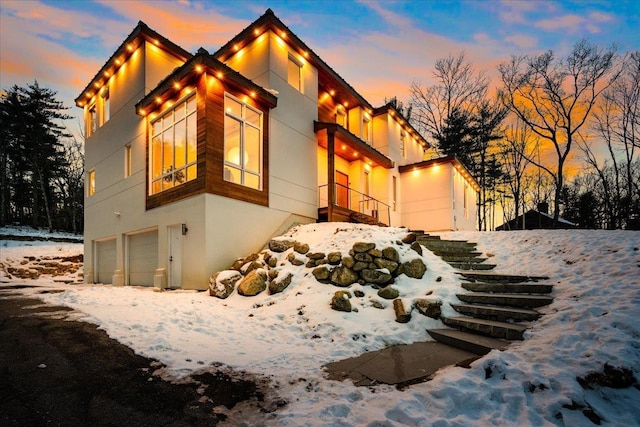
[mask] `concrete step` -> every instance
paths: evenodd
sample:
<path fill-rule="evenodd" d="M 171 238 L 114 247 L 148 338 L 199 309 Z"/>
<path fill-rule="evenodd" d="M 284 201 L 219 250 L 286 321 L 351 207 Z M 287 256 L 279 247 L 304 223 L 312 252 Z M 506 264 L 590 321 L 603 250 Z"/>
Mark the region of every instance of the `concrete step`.
<path fill-rule="evenodd" d="M 510 342 L 499 339 L 479 335 L 455 329 L 431 329 L 427 331 L 432 338 L 441 343 L 479 355 L 485 355 L 494 349 L 503 350 L 509 346 Z"/>
<path fill-rule="evenodd" d="M 489 258 L 481 257 L 477 256 L 482 254 L 478 252 L 473 252 L 471 253 L 456 253 L 450 254 L 444 253 L 446 254 L 439 255 L 444 261 L 449 262 L 469 262 L 480 263 L 485 261 Z"/>
<path fill-rule="evenodd" d="M 462 287 L 468 291 L 479 292 L 515 293 L 522 294 L 547 294 L 551 293 L 553 289 L 553 285 L 540 283 L 509 283 L 493 282 L 489 283 L 481 282 L 462 282 Z"/>
<path fill-rule="evenodd" d="M 516 283 L 529 282 L 533 281 L 535 282 L 550 279 L 546 276 L 517 275 L 488 272 L 460 272 L 461 275 L 470 281 L 495 282 Z"/>
<path fill-rule="evenodd" d="M 491 270 L 497 266 L 493 264 L 488 264 L 468 262 L 448 262 L 451 266 L 459 270 Z"/>
<path fill-rule="evenodd" d="M 469 317 L 455 317 L 447 318 L 441 317 L 442 322 L 448 326 L 470 331 L 500 339 L 517 340 L 523 340 L 522 334 L 528 328 L 522 325 L 483 319 L 477 319 Z"/>
<path fill-rule="evenodd" d="M 483 304 L 504 306 L 533 308 L 540 307 L 551 304 L 554 301 L 552 297 L 544 295 L 525 295 L 496 293 L 473 293 L 471 294 L 457 294 L 457 297 L 463 302 L 475 304 Z"/>
<path fill-rule="evenodd" d="M 451 304 L 451 307 L 458 312 L 468 316 L 490 320 L 503 321 L 511 320 L 516 321 L 531 321 L 536 320 L 540 317 L 540 313 L 534 310 L 524 308 L 506 307 L 488 305 L 466 304 Z"/>

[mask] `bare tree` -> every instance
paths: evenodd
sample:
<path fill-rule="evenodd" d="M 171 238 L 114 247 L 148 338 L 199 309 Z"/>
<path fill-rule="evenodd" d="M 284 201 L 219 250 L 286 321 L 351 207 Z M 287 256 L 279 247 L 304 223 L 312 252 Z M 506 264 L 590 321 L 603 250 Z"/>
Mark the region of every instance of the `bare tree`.
<path fill-rule="evenodd" d="M 414 124 L 423 134 L 427 134 L 436 139 L 441 138 L 446 121 L 454 110 L 469 112 L 474 112 L 478 104 L 486 97 L 489 79 L 483 72 L 477 72 L 466 58 L 465 53 L 462 52 L 456 56 L 450 56 L 436 61 L 433 76 L 436 83 L 432 86 L 424 87 L 420 82 L 414 81 L 410 89 L 411 93 L 412 117 Z"/>
<path fill-rule="evenodd" d="M 503 85 L 499 92 L 502 102 L 536 134 L 544 141 L 550 142 L 557 161 L 555 165 L 546 165 L 539 163 L 533 158 L 528 159 L 551 176 L 555 185 L 554 198 L 554 225 L 558 222 L 562 191 L 565 179 L 564 170 L 567 159 L 573 145 L 576 134 L 585 125 L 600 94 L 612 85 L 619 74 L 615 46 L 604 50 L 583 40 L 576 44 L 566 58 L 557 58 L 553 51 L 533 56 L 512 56 L 511 61 L 500 64 L 499 69 Z"/>

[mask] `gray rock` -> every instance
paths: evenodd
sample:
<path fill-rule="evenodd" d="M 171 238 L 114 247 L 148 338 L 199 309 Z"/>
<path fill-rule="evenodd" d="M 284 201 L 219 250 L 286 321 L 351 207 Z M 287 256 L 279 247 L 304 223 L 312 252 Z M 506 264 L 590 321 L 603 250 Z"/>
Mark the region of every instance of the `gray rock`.
<path fill-rule="evenodd" d="M 356 261 L 365 262 L 369 263 L 373 261 L 373 257 L 370 255 L 366 253 L 356 253 L 354 257 Z"/>
<path fill-rule="evenodd" d="M 376 300 L 372 300 L 371 305 L 375 308 L 380 309 L 384 309 L 386 308 L 385 305 L 380 302 Z"/>
<path fill-rule="evenodd" d="M 322 259 L 326 257 L 327 256 L 323 253 L 321 252 L 318 252 L 314 253 L 307 253 L 306 255 L 309 259 L 314 260 Z"/>
<path fill-rule="evenodd" d="M 400 265 L 396 262 L 388 259 L 382 258 L 375 258 L 374 260 L 374 264 L 375 264 L 377 268 L 386 268 L 390 273 L 394 273 L 398 267 Z"/>
<path fill-rule="evenodd" d="M 411 261 L 401 264 L 398 268 L 398 275 L 403 274 L 409 277 L 418 279 L 422 278 L 427 269 L 422 260 L 420 259 L 415 259 Z"/>
<path fill-rule="evenodd" d="M 361 278 L 367 282 L 376 285 L 381 285 L 389 283 L 393 280 L 392 276 L 388 273 L 377 270 L 368 269 L 364 269 L 359 273 Z"/>
<path fill-rule="evenodd" d="M 422 246 L 416 241 L 417 242 L 412 243 L 410 247 L 413 250 L 417 253 L 422 256 L 423 254 Z"/>
<path fill-rule="evenodd" d="M 355 261 L 353 257 L 349 256 L 342 258 L 342 264 L 348 268 L 354 269 Z"/>
<path fill-rule="evenodd" d="M 391 286 L 387 286 L 379 290 L 377 294 L 382 298 L 389 300 L 391 300 L 395 299 L 399 297 L 399 291 Z"/>
<path fill-rule="evenodd" d="M 331 282 L 338 286 L 345 287 L 349 286 L 357 281 L 358 277 L 357 273 L 350 269 L 342 265 L 341 265 L 333 269 L 331 273 Z"/>
<path fill-rule="evenodd" d="M 295 243 L 293 241 L 283 240 L 270 240 L 268 246 L 271 251 L 280 253 L 285 251 L 292 247 Z"/>
<path fill-rule="evenodd" d="M 439 319 L 441 315 L 441 307 L 442 303 L 438 301 L 431 301 L 424 299 L 418 299 L 414 301 L 414 306 L 418 312 L 425 316 L 436 319 Z"/>
<path fill-rule="evenodd" d="M 369 264 L 365 262 L 355 262 L 352 269 L 357 272 L 364 270 L 364 269 L 368 268 Z M 346 266 L 344 263 L 342 264 Z"/>
<path fill-rule="evenodd" d="M 272 268 L 275 268 L 277 265 L 278 260 L 277 257 L 273 256 L 269 257 L 269 258 L 267 262 L 267 265 Z"/>
<path fill-rule="evenodd" d="M 294 241 L 294 251 L 301 254 L 305 254 L 310 251 L 308 250 L 310 249 L 308 244 L 304 243 L 301 243 L 296 241 L 295 243 Z"/>
<path fill-rule="evenodd" d="M 279 272 L 278 270 L 272 269 L 268 271 L 268 276 L 269 280 L 273 280 L 278 276 Z"/>
<path fill-rule="evenodd" d="M 332 265 L 339 265 L 342 259 L 342 256 L 340 252 L 332 252 L 327 255 L 327 259 L 328 263 Z"/>
<path fill-rule="evenodd" d="M 293 275 L 290 273 L 280 280 L 273 280 L 269 283 L 268 288 L 269 294 L 276 294 L 281 292 L 289 286 L 291 282 Z"/>
<path fill-rule="evenodd" d="M 228 269 L 226 272 L 218 272 L 211 276 L 209 280 L 209 295 L 222 299 L 226 299 L 235 289 L 235 285 L 243 276 L 237 271 L 230 272 Z M 219 281 L 221 274 L 224 274 L 224 279 L 220 280 Z"/>
<path fill-rule="evenodd" d="M 352 296 L 348 292 L 342 291 L 337 291 L 332 298 L 330 304 L 331 308 L 338 311 L 348 312 L 352 312 L 352 307 L 349 298 Z"/>
<path fill-rule="evenodd" d="M 294 252 L 291 252 L 287 257 L 288 261 L 293 265 L 296 266 L 300 266 L 304 264 L 304 261 L 298 258 Z"/>
<path fill-rule="evenodd" d="M 365 295 L 365 293 L 363 291 L 359 290 L 355 290 L 354 292 L 354 296 L 360 298 L 364 297 Z"/>
<path fill-rule="evenodd" d="M 264 273 L 258 270 L 253 270 L 242 279 L 239 283 L 237 289 L 239 294 L 245 296 L 254 296 L 264 291 L 267 287 L 266 283 L 266 279 Z"/>
<path fill-rule="evenodd" d="M 328 283 L 331 273 L 329 269 L 326 267 L 317 267 L 319 268 L 315 268 L 312 272 L 313 275 L 316 279 L 317 280 L 322 283 Z"/>
<path fill-rule="evenodd" d="M 375 258 L 379 258 L 383 256 L 381 251 L 378 249 L 374 249 L 370 249 L 370 250 L 366 252 L 371 256 Z"/>
<path fill-rule="evenodd" d="M 400 257 L 398 251 L 393 247 L 388 247 L 382 250 L 382 256 L 386 259 L 397 263 L 400 261 Z"/>
<path fill-rule="evenodd" d="M 356 253 L 363 253 L 375 248 L 375 243 L 359 242 L 358 242 L 353 245 L 353 251 Z"/>

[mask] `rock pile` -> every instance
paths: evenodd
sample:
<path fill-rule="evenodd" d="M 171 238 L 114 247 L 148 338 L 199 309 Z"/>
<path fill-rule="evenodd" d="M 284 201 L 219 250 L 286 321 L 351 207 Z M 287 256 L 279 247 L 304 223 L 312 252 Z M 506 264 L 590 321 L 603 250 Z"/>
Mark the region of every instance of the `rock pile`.
<path fill-rule="evenodd" d="M 311 273 L 319 283 L 331 285 L 342 288 L 347 288 L 355 284 L 372 287 L 380 298 L 393 301 L 392 305 L 396 314 L 396 321 L 403 323 L 409 322 L 412 308 L 426 316 L 436 318 L 440 317 L 440 303 L 423 299 L 415 299 L 410 310 L 405 309 L 403 301 L 399 299 L 400 291 L 393 286 L 396 278 L 403 274 L 409 278 L 421 279 L 428 269 L 419 257 L 407 262 L 401 262 L 399 251 L 393 246 L 378 249 L 375 243 L 367 242 L 356 242 L 345 257 L 341 252 L 310 252 L 309 245 L 295 241 L 285 240 L 271 240 L 265 250 L 237 260 L 229 269 L 215 273 L 209 280 L 209 295 L 223 299 L 228 298 L 235 289 L 240 296 L 254 296 L 266 291 L 270 294 L 276 294 L 284 291 L 292 283 L 293 274 L 279 275 L 287 263 L 302 268 L 312 269 Z M 364 292 L 357 290 L 353 292 L 337 290 L 329 303 L 332 309 L 346 312 L 357 311 L 350 303 L 351 297 L 364 297 Z M 382 309 L 386 306 L 379 301 L 372 301 L 372 306 Z M 411 249 L 421 254 L 422 249 L 412 241 Z"/>

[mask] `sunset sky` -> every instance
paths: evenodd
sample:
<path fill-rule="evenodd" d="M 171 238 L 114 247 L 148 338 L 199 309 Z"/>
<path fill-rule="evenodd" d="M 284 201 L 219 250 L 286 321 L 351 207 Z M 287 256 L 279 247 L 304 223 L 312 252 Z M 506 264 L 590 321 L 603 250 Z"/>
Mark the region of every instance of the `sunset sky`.
<path fill-rule="evenodd" d="M 140 20 L 161 34 L 192 53 L 202 46 L 212 53 L 269 8 L 295 33 L 358 91 L 374 105 L 381 105 L 385 97 L 396 96 L 406 101 L 412 80 L 430 84 L 434 60 L 464 51 L 477 68 L 486 70 L 497 85 L 496 66 L 513 54 L 529 54 L 551 49 L 562 55 L 583 37 L 605 48 L 616 43 L 621 53 L 640 48 L 640 3 L 629 1 L 331 1 L 142 1 L 107 0 L 98 1 L 0 1 L 0 87 L 5 90 L 14 84 L 23 85 L 37 79 L 40 85 L 56 90 L 60 99 L 78 116 L 80 110 L 74 106 L 73 100 Z"/>

